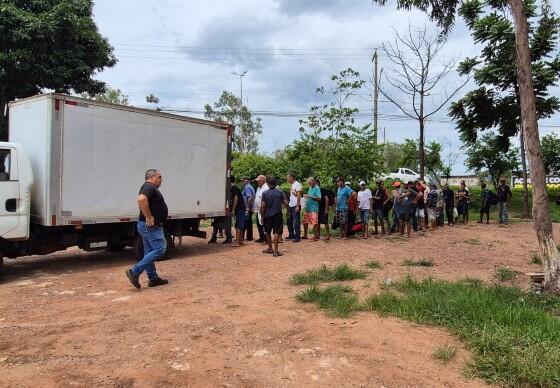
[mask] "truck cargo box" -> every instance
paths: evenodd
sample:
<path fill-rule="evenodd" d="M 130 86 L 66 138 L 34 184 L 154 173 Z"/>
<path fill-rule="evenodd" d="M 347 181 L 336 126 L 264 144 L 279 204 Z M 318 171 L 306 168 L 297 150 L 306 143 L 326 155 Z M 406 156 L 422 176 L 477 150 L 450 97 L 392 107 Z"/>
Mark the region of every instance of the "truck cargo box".
<path fill-rule="evenodd" d="M 136 201 L 139 188 L 143 182 L 145 169 L 153 168 L 160 170 L 163 176 L 161 191 L 167 201 L 170 218 L 197 218 L 223 216 L 226 208 L 229 147 L 231 140 L 230 125 L 132 107 L 103 103 L 86 99 L 55 94 L 47 94 L 10 103 L 10 141 L 21 144 L 30 156 L 34 177 L 32 196 L 32 221 L 46 226 L 137 221 L 138 211 Z"/>

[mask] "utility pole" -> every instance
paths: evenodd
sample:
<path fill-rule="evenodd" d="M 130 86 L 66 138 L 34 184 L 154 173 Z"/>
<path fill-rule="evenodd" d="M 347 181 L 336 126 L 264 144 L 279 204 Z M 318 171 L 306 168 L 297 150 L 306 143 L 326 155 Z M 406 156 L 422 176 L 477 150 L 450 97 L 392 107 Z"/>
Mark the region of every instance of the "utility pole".
<path fill-rule="evenodd" d="M 246 76 L 246 75 L 248 71 L 246 69 L 245 71 L 239 74 L 235 72 L 232 72 L 233 75 L 239 76 L 240 80 L 240 106 L 239 110 L 240 124 L 240 129 L 242 133 L 243 131 L 243 77 Z"/>
<path fill-rule="evenodd" d="M 374 132 L 374 143 L 377 147 L 378 131 L 378 96 L 379 92 L 378 71 L 378 59 L 377 50 L 375 50 L 372 60 L 374 67 L 373 71 L 374 73 L 373 108 L 373 112 L 374 120 L 373 124 Z"/>

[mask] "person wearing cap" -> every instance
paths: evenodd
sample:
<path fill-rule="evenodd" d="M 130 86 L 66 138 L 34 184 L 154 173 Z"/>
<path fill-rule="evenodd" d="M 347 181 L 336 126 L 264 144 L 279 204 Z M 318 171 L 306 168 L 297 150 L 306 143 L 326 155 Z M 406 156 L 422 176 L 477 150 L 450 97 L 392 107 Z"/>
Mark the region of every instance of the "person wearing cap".
<path fill-rule="evenodd" d="M 252 223 L 255 195 L 255 191 L 251 184 L 251 179 L 248 177 L 243 177 L 243 190 L 242 192 L 246 210 L 245 228 L 246 234 L 246 241 L 253 241 L 253 223 Z"/>
<path fill-rule="evenodd" d="M 399 216 L 400 206 L 401 186 L 401 182 L 395 181 L 392 185 L 393 189 L 391 194 L 393 199 L 393 205 L 392 209 L 393 223 L 391 229 L 392 232 L 397 232 L 399 229 L 399 222 L 400 218 Z"/>
<path fill-rule="evenodd" d="M 362 180 L 359 183 L 359 190 L 357 194 L 357 198 L 359 207 L 360 214 L 360 218 L 364 232 L 363 236 L 366 240 L 369 236 L 368 228 L 369 224 L 369 216 L 372 209 L 372 199 L 373 197 L 371 192 L 366 186 L 366 182 Z"/>
<path fill-rule="evenodd" d="M 263 220 L 260 211 L 262 200 L 262 196 L 265 191 L 269 189 L 268 185 L 266 182 L 266 178 L 264 175 L 260 175 L 254 180 L 257 184 L 257 190 L 256 190 L 254 203 L 253 212 L 257 214 L 256 221 L 259 239 L 255 240 L 256 243 L 266 243 L 266 237 L 263 224 Z"/>
<path fill-rule="evenodd" d="M 428 215 L 428 222 L 432 229 L 436 229 L 436 221 L 437 203 L 438 195 L 435 184 L 431 183 L 429 186 L 429 190 L 427 196 L 426 203 Z"/>
<path fill-rule="evenodd" d="M 468 225 L 469 215 L 470 192 L 466 185 L 464 180 L 460 182 L 460 187 L 456 194 L 458 215 L 462 217 L 462 223 Z"/>
<path fill-rule="evenodd" d="M 383 179 L 379 179 L 376 181 L 377 187 L 373 195 L 373 215 L 375 231 L 374 233 L 377 237 L 378 233 L 378 220 L 381 227 L 381 231 L 382 235 L 385 235 L 384 216 L 384 207 L 390 199 L 386 190 Z"/>
<path fill-rule="evenodd" d="M 303 223 L 304 225 L 304 239 L 307 239 L 307 231 L 310 224 L 313 229 L 313 237 L 310 241 L 314 242 L 319 240 L 319 210 L 320 202 L 322 198 L 320 189 L 314 177 L 310 177 L 306 180 L 309 187 L 309 190 L 307 194 L 304 194 L 304 198 L 306 199 L 305 212 Z"/>
<path fill-rule="evenodd" d="M 278 247 L 283 230 L 282 206 L 284 206 L 288 209 L 288 201 L 283 191 L 277 188 L 277 182 L 272 176 L 267 179 L 269 189 L 263 192 L 260 210 L 261 217 L 263 221 L 268 247 L 262 253 L 271 254 L 275 257 L 278 257 L 284 255 L 279 251 Z"/>
<path fill-rule="evenodd" d="M 348 233 L 348 228 L 347 230 L 348 222 L 348 203 L 350 198 L 354 193 L 352 189 L 347 185 L 346 186 L 343 178 L 337 178 L 337 186 L 338 188 L 336 198 L 336 219 L 340 226 L 340 233 L 341 239 L 347 239 Z"/>
<path fill-rule="evenodd" d="M 414 205 L 422 194 L 417 192 L 414 188 L 414 182 L 409 182 L 405 184 L 404 188 L 401 193 L 400 198 L 400 207 L 399 212 L 400 226 L 399 230 L 400 236 L 404 236 L 405 228 L 407 233 L 407 237 L 410 238 L 411 230 L 411 216 L 415 209 Z"/>

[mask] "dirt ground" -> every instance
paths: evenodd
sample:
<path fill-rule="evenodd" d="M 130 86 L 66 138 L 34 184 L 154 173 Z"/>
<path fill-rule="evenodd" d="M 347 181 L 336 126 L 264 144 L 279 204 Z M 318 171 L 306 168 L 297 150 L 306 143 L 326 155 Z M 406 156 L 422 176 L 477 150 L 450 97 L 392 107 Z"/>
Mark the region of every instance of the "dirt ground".
<path fill-rule="evenodd" d="M 467 276 L 492 282 L 495 269 L 505 265 L 521 273 L 514 282 L 524 288 L 528 283 L 526 273 L 540 268 L 530 263 L 532 252 L 537 250 L 535 234 L 530 223 L 518 223 L 506 228 L 492 224 L 449 227 L 407 240 L 391 238 L 292 244 L 283 243 L 284 257 L 277 259 L 261 253 L 262 246 L 253 242 L 239 249 L 220 245 L 209 246 L 204 240 L 186 239 L 183 250 L 176 252 L 171 260 L 158 263 L 159 273 L 170 280 L 169 286 L 136 290 L 129 284 L 123 273 L 133 262 L 132 252 L 109 253 L 72 250 L 47 256 L 18 259 L 7 263 L 7 274 L 0 283 L 0 386 L 5 387 L 359 387 L 483 387 L 481 380 L 468 380 L 462 372 L 469 354 L 456 339 L 443 330 L 367 313 L 360 313 L 348 319 L 331 318 L 312 305 L 298 303 L 294 298 L 299 288 L 288 284 L 291 275 L 326 263 L 330 265 L 346 262 L 362 269 L 368 260 L 377 260 L 385 265 L 382 270 L 368 270 L 368 279 L 349 282 L 363 296 L 376 292 L 381 282 L 398 279 L 409 273 L 418 277 L 431 276 L 444 279 L 455 279 Z M 451 342 L 461 347 L 458 356 L 447 365 L 431 357 L 435 349 Z M 428 268 L 402 267 L 403 259 L 431 258 L 437 265 Z"/>

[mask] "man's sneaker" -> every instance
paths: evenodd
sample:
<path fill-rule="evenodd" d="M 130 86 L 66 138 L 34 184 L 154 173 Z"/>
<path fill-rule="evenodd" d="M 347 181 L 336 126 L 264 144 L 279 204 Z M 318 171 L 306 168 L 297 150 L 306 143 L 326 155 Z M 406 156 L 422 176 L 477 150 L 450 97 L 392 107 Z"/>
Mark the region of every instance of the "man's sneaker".
<path fill-rule="evenodd" d="M 208 244 L 216 244 L 217 242 L 217 240 L 215 239 L 210 239 L 208 242 Z"/>
<path fill-rule="evenodd" d="M 133 274 L 131 269 L 129 269 L 125 271 L 126 275 L 131 283 L 135 288 L 140 289 L 141 287 L 141 285 L 139 281 L 139 275 L 137 275 Z"/>
<path fill-rule="evenodd" d="M 292 243 L 299 243 L 301 240 L 298 238 L 294 238 L 292 241 Z"/>
<path fill-rule="evenodd" d="M 232 239 L 227 239 L 223 241 L 222 244 L 230 244 L 232 243 Z"/>
<path fill-rule="evenodd" d="M 168 284 L 169 282 L 168 280 L 157 277 L 157 278 L 150 280 L 148 284 L 148 287 L 154 287 Z"/>
<path fill-rule="evenodd" d="M 258 239 L 253 241 L 256 243 L 263 243 L 267 241 L 263 239 L 262 239 Z"/>

